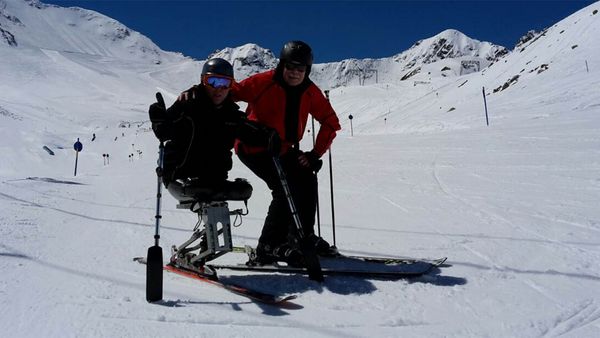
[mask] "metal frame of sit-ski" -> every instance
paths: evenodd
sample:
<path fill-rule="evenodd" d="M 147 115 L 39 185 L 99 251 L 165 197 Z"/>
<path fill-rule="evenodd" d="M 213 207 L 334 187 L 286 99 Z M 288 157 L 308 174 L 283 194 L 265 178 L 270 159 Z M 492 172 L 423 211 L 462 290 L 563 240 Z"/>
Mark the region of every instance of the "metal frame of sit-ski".
<path fill-rule="evenodd" d="M 245 212 L 243 209 L 237 209 L 230 211 L 227 201 L 184 201 L 177 205 L 177 209 L 186 209 L 190 210 L 198 215 L 198 220 L 194 228 L 193 233 L 189 240 L 178 246 L 172 245 L 172 260 L 177 258 L 177 264 L 186 265 L 192 268 L 203 266 L 205 262 L 215 259 L 228 252 L 231 252 L 233 248 L 231 230 L 231 214 L 240 218 L 240 223 L 233 226 L 237 226 L 241 225 L 241 217 L 248 214 L 247 203 Z M 198 243 L 193 245 L 198 239 Z"/>

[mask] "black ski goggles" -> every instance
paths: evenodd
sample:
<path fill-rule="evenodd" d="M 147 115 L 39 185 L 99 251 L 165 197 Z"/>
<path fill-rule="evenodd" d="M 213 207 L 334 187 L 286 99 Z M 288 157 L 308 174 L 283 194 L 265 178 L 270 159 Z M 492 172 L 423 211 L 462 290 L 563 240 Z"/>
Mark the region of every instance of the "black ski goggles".
<path fill-rule="evenodd" d="M 284 64 L 285 69 L 289 71 L 296 71 L 304 73 L 307 69 L 307 66 L 305 65 L 290 63 L 288 62 Z"/>

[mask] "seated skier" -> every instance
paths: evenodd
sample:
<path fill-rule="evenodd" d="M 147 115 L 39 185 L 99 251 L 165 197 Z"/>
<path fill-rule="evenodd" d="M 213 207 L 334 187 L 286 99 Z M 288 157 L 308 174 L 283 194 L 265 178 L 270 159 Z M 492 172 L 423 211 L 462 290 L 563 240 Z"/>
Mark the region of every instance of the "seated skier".
<path fill-rule="evenodd" d="M 233 66 L 225 59 L 215 58 L 209 60 L 204 64 L 201 75 L 201 82 L 184 92 L 187 100 L 178 100 L 168 109 L 158 102 L 151 105 L 149 111 L 153 131 L 159 140 L 166 141 L 163 162 L 163 181 L 165 186 L 173 196 L 181 202 L 194 200 L 205 201 L 247 200 L 251 196 L 252 187 L 245 179 L 228 180 L 228 173 L 232 167 L 232 149 L 237 138 L 250 143 L 267 147 L 276 154 L 281 146 L 279 136 L 274 130 L 252 121 L 246 120 L 246 114 L 239 110 L 239 106 L 232 101 L 229 94 L 234 79 Z"/>

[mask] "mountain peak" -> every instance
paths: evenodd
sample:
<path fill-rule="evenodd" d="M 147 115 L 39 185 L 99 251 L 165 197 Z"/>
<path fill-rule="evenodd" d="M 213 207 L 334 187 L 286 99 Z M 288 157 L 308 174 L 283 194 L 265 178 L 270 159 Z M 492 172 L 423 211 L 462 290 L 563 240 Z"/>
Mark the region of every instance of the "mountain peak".
<path fill-rule="evenodd" d="M 454 38 L 454 39 L 461 38 L 465 38 L 469 39 L 469 37 L 465 35 L 465 34 L 455 29 L 447 29 L 439 33 L 435 36 L 433 37 Z"/>
<path fill-rule="evenodd" d="M 395 56 L 395 60 L 400 61 L 406 61 L 409 68 L 420 63 L 427 64 L 449 58 L 456 58 L 468 56 L 481 58 L 491 62 L 497 61 L 502 56 L 508 53 L 508 50 L 504 47 L 492 44 L 488 42 L 482 42 L 471 38 L 459 31 L 454 29 L 447 29 L 432 37 L 417 41 L 411 48 L 406 51 Z"/>
<path fill-rule="evenodd" d="M 237 74 L 244 77 L 269 69 L 276 67 L 278 61 L 272 51 L 259 46 L 253 43 L 248 43 L 241 46 L 233 48 L 228 47 L 221 50 L 218 50 L 208 56 L 208 59 L 213 58 L 222 58 L 230 62 L 234 67 L 236 75 Z"/>

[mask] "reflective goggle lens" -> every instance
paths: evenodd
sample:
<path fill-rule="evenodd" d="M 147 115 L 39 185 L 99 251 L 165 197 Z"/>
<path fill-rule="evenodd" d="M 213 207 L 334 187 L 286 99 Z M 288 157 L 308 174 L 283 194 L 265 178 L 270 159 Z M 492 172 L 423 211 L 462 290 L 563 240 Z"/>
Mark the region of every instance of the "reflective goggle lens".
<path fill-rule="evenodd" d="M 217 89 L 224 88 L 230 88 L 232 84 L 233 80 L 230 78 L 214 76 L 206 76 L 204 82 L 205 84 Z"/>

